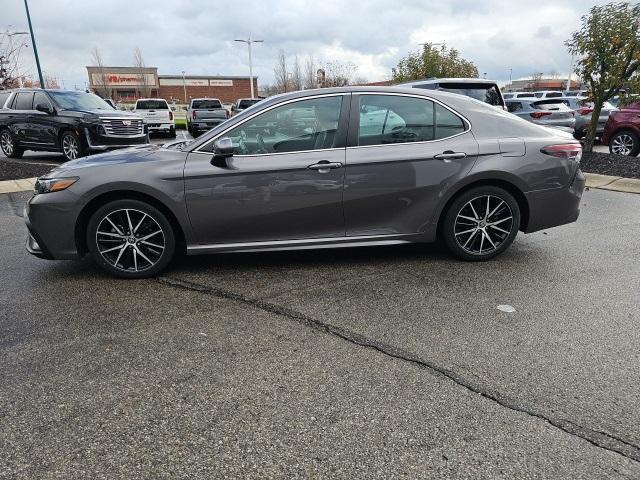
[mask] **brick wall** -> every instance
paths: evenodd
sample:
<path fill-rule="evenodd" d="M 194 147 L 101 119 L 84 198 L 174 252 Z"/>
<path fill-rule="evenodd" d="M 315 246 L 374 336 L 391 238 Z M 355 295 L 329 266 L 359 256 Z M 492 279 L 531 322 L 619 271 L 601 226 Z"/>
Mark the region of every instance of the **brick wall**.
<path fill-rule="evenodd" d="M 186 86 L 187 94 L 187 103 L 191 98 L 210 97 L 218 98 L 223 102 L 234 102 L 238 99 L 251 97 L 250 84 L 248 79 L 234 79 L 232 87 L 212 86 Z M 159 96 L 170 102 L 172 98 L 176 99 L 176 103 L 180 103 L 184 102 L 184 89 L 182 85 L 178 86 L 171 86 L 161 85 L 159 88 Z M 254 79 L 254 90 L 256 96 L 258 92 L 257 79 Z"/>

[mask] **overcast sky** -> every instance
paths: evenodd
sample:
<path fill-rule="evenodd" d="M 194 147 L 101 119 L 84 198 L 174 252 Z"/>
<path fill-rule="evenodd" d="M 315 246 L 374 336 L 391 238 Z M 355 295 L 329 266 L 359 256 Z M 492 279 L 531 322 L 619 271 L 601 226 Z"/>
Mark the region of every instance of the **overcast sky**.
<path fill-rule="evenodd" d="M 133 65 L 133 49 L 140 46 L 147 66 L 158 66 L 160 74 L 179 74 L 183 70 L 190 74 L 248 75 L 247 47 L 232 40 L 250 36 L 266 41 L 254 48 L 254 72 L 262 84 L 273 82 L 273 67 L 280 48 L 291 58 L 297 54 L 301 60 L 311 53 L 317 60 L 350 62 L 357 66 L 357 75 L 373 81 L 390 78 L 392 68 L 402 56 L 418 48 L 419 42 L 445 42 L 476 64 L 481 74 L 500 81 L 509 80 L 509 68 L 513 68 L 513 78 L 527 76 L 534 72 L 567 74 L 570 60 L 563 42 L 579 24 L 579 19 L 593 4 L 606 2 L 575 0 L 394 0 L 343 1 L 335 0 L 300 1 L 290 0 L 251 1 L 159 0 L 29 0 L 42 66 L 45 73 L 64 81 L 65 87 L 84 86 L 87 79 L 85 66 L 91 64 L 91 49 L 98 46 L 107 65 L 120 66 Z M 23 0 L 1 0 L 0 29 L 26 30 L 27 26 Z M 23 52 L 25 67 L 32 74 L 36 73 L 31 49 Z"/>

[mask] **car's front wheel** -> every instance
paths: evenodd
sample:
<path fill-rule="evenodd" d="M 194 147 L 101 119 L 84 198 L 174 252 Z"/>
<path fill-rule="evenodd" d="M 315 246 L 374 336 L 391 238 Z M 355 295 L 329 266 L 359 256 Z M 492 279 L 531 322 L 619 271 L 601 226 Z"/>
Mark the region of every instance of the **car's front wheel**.
<path fill-rule="evenodd" d="M 87 152 L 85 147 L 80 138 L 75 133 L 70 131 L 65 131 L 60 138 L 60 143 L 63 155 L 67 161 L 74 160 L 81 157 L 85 156 Z"/>
<path fill-rule="evenodd" d="M 609 145 L 610 153 L 615 154 L 636 157 L 640 152 L 640 138 L 633 131 L 622 131 L 613 135 L 610 140 Z"/>
<path fill-rule="evenodd" d="M 155 207 L 145 202 L 131 199 L 113 201 L 101 207 L 94 213 L 89 221 L 86 236 L 88 248 L 97 264 L 110 274 L 125 278 L 144 278 L 156 275 L 165 269 L 174 256 L 176 243 L 174 231 L 166 216 Z"/>
<path fill-rule="evenodd" d="M 6 157 L 13 158 L 21 158 L 24 152 L 22 148 L 18 147 L 14 138 L 10 131 L 5 129 L 0 134 L 0 147 L 3 153 Z"/>
<path fill-rule="evenodd" d="M 442 226 L 441 234 L 445 244 L 450 251 L 459 258 L 468 261 L 481 261 L 491 259 L 506 250 L 515 238 L 520 226 L 520 211 L 517 201 L 509 192 L 501 188 L 492 186 L 483 186 L 473 188 L 462 193 L 452 202 L 446 212 Z"/>

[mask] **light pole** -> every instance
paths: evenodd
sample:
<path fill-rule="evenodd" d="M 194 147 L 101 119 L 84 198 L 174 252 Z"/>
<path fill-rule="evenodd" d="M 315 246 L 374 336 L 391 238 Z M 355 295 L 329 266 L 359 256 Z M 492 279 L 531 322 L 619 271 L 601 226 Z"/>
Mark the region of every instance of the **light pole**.
<path fill-rule="evenodd" d="M 185 105 L 187 102 L 187 97 L 186 86 L 185 71 L 182 71 L 183 84 L 184 94 L 184 99 Z"/>
<path fill-rule="evenodd" d="M 509 83 L 511 89 L 512 83 L 512 70 L 514 69 L 510 68 L 509 69 L 510 73 L 509 78 Z"/>
<path fill-rule="evenodd" d="M 568 91 L 570 90 L 572 74 L 574 59 L 574 55 L 572 52 L 571 56 L 571 60 L 570 64 L 569 73 L 567 81 L 567 83 L 565 91 L 569 92 Z"/>
<path fill-rule="evenodd" d="M 248 47 L 249 62 L 250 78 L 251 98 L 255 98 L 254 91 L 253 75 L 252 68 L 252 48 L 251 50 L 252 43 L 263 43 L 263 40 L 254 40 L 250 37 L 247 39 L 239 39 L 233 40 L 237 42 L 246 43 Z"/>
<path fill-rule="evenodd" d="M 28 22 L 32 43 L 33 48 L 38 72 L 40 84 L 40 88 L 46 88 L 41 68 L 34 34 L 30 15 L 27 0 L 24 0 L 25 7 L 27 16 Z"/>

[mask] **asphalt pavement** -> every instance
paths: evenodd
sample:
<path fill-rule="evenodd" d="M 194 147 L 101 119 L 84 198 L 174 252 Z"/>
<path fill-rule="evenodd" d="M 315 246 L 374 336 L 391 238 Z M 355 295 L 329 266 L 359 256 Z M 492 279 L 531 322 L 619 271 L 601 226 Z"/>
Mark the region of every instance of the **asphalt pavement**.
<path fill-rule="evenodd" d="M 161 278 L 124 282 L 106 276 L 88 260 L 69 262 L 39 260 L 24 252 L 25 229 L 20 214 L 28 193 L 0 196 L 0 478 L 506 478 L 640 478 L 640 261 L 640 195 L 593 190 L 584 193 L 581 218 L 575 224 L 519 237 L 508 251 L 493 262 L 474 264 L 454 261 L 433 245 L 201 256 L 180 260 Z M 516 310 L 508 314 L 497 307 L 506 305 Z"/>

